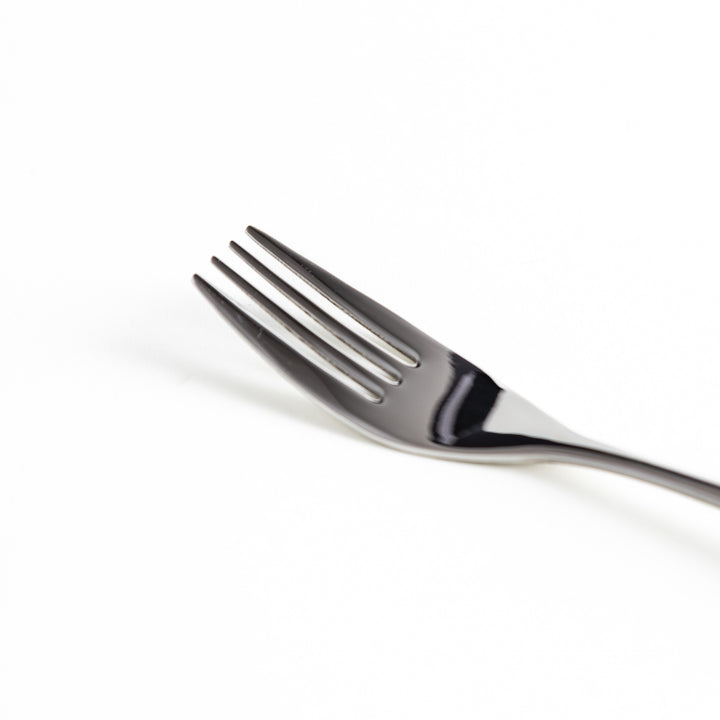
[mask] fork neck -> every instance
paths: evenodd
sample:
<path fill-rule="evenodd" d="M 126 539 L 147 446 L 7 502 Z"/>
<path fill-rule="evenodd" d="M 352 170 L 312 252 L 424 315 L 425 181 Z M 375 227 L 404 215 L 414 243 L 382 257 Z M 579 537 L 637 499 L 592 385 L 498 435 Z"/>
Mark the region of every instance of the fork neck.
<path fill-rule="evenodd" d="M 613 450 L 591 445 L 592 446 L 565 446 L 549 454 L 549 461 L 568 463 L 590 467 L 621 474 L 660 486 L 713 505 L 720 507 L 720 486 L 714 483 Z"/>

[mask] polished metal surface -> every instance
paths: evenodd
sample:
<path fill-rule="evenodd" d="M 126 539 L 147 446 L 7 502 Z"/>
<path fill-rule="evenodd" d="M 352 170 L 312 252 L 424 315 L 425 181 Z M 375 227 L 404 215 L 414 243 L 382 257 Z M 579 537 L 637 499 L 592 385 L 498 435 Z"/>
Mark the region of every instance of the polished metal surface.
<path fill-rule="evenodd" d="M 235 243 L 230 244 L 235 253 L 337 341 L 329 342 L 284 310 L 219 259 L 213 258 L 213 264 L 303 346 L 297 349 L 198 275 L 194 279 L 199 289 L 214 306 L 257 350 L 335 415 L 362 432 L 387 445 L 412 452 L 456 460 L 493 463 L 560 462 L 590 466 L 638 478 L 720 506 L 720 487 L 710 482 L 649 463 L 577 435 L 510 390 L 502 387 L 482 370 L 318 266 L 257 229 L 248 226 L 247 234 L 324 298 L 332 302 L 364 329 L 364 333 L 354 332 L 260 262 L 257 257 Z"/>

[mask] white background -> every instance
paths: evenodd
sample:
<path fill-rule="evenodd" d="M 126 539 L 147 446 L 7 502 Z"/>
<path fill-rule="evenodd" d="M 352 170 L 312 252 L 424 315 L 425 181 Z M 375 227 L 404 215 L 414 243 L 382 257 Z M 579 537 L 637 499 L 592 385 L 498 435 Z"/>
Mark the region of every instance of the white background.
<path fill-rule="evenodd" d="M 720 480 L 720 344 L 718 264 L 720 172 L 720 10 L 715 2 L 629 0 L 522 2 L 35 2 L 7 0 L 0 7 L 0 214 L 1 418 L 0 540 L 2 613 L 0 710 L 10 719 L 185 718 L 714 718 L 720 713 L 720 513 L 711 507 L 630 479 L 571 467 L 497 468 L 435 461 L 391 451 L 346 430 L 277 374 L 219 319 L 190 283 L 193 271 L 215 279 L 208 260 L 253 223 L 375 297 L 578 431 L 690 472 Z"/>

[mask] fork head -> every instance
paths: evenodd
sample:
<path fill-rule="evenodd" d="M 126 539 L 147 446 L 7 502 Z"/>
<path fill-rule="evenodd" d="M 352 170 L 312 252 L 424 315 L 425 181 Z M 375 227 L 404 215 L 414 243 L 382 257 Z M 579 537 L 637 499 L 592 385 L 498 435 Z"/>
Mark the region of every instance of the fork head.
<path fill-rule="evenodd" d="M 553 448 L 579 438 L 517 395 L 497 384 L 488 374 L 365 295 L 258 229 L 249 226 L 246 233 L 262 248 L 297 275 L 306 291 L 283 280 L 251 253 L 234 242 L 230 246 L 235 253 L 304 313 L 304 323 L 283 309 L 217 257 L 211 260 L 280 330 L 250 314 L 197 274 L 193 279 L 210 303 L 268 360 L 340 419 L 386 444 L 419 453 L 474 461 L 513 462 L 535 460 L 551 456 Z M 308 297 L 315 292 L 341 310 L 346 322 L 341 322 Z"/>

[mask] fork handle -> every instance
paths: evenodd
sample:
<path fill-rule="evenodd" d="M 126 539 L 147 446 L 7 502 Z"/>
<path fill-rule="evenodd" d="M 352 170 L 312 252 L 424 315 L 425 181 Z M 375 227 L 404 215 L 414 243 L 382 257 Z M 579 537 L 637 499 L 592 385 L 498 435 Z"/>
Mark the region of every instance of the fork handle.
<path fill-rule="evenodd" d="M 720 488 L 717 484 L 642 460 L 611 449 L 588 447 L 566 446 L 557 458 L 552 461 L 564 462 L 596 468 L 628 476 L 661 486 L 704 502 L 720 507 Z"/>

